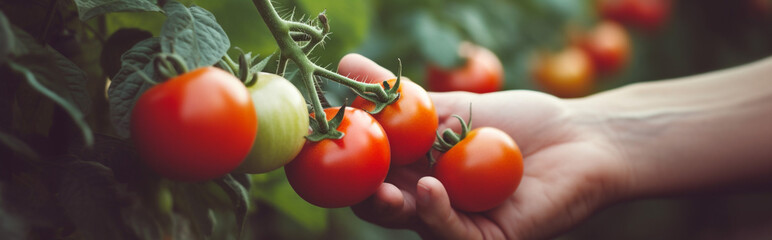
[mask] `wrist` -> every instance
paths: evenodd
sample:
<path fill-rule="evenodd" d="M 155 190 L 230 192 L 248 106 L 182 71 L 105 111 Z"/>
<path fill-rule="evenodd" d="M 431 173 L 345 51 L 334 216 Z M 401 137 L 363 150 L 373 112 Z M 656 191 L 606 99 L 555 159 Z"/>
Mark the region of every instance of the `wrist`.
<path fill-rule="evenodd" d="M 637 152 L 628 141 L 625 131 L 630 129 L 629 125 L 616 119 L 614 107 L 606 100 L 600 100 L 593 96 L 583 98 L 566 100 L 569 111 L 572 126 L 586 139 L 603 152 L 607 159 L 589 174 L 602 180 L 596 191 L 601 197 L 601 204 L 608 204 L 633 198 L 638 197 L 639 193 L 634 164 L 637 159 L 646 158 Z"/>

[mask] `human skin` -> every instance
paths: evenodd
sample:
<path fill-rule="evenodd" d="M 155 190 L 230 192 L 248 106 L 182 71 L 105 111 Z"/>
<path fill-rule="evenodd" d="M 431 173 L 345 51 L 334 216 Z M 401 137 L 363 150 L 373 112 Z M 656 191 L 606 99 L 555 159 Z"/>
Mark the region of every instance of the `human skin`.
<path fill-rule="evenodd" d="M 568 100 L 533 91 L 508 91 L 485 94 L 456 92 L 446 93 L 430 93 L 437 110 L 441 130 L 447 128 L 459 130 L 459 123 L 451 114 L 467 115 L 469 104 L 473 105 L 474 127 L 491 126 L 507 132 L 519 145 L 524 156 L 524 175 L 518 190 L 497 208 L 481 213 L 465 213 L 451 208 L 446 191 L 440 182 L 432 177 L 425 160 L 408 166 L 392 168 L 386 180 L 372 197 L 352 208 L 360 218 L 385 227 L 411 229 L 426 239 L 543 239 L 561 234 L 604 207 L 617 202 L 635 199 L 701 193 L 751 190 L 772 183 L 772 57 L 757 62 L 725 70 L 677 79 L 635 84 L 582 98 Z M 349 54 L 340 61 L 339 72 L 350 77 L 365 77 L 375 80 L 392 78 L 393 74 L 360 55 Z"/>

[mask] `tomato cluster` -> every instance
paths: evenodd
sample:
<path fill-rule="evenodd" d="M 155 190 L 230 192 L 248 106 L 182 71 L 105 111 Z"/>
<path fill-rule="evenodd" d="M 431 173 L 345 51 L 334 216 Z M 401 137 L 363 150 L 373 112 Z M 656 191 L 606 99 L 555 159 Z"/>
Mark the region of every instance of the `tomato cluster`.
<path fill-rule="evenodd" d="M 589 31 L 576 36 L 565 49 L 556 53 L 544 53 L 537 57 L 533 71 L 533 76 L 543 90 L 556 96 L 566 98 L 582 97 L 592 93 L 598 76 L 613 74 L 620 71 L 628 64 L 631 53 L 631 44 L 629 35 L 622 25 L 612 21 L 602 21 Z"/>
<path fill-rule="evenodd" d="M 262 173 L 284 166 L 284 171 L 291 186 L 301 198 L 317 206 L 331 208 L 350 206 L 362 201 L 373 194 L 385 179 L 391 166 L 407 165 L 423 159 L 434 145 L 438 121 L 436 110 L 427 92 L 417 84 L 407 79 L 392 79 L 381 82 L 383 87 L 396 86 L 397 99 L 377 113 L 373 113 L 375 104 L 361 97 L 357 97 L 349 108 L 336 107 L 324 109 L 329 125 L 343 134 L 339 139 L 327 138 L 317 141 L 307 141 L 309 116 L 302 94 L 283 77 L 266 73 L 256 73 L 257 81 L 244 83 L 230 73 L 214 67 L 205 67 L 177 76 L 154 86 L 143 94 L 136 103 L 132 113 L 131 129 L 138 151 L 148 166 L 161 176 L 172 180 L 197 182 L 218 178 L 232 171 L 244 173 Z M 515 191 L 522 175 L 522 157 L 517 146 L 511 138 L 499 130 L 491 128 L 482 128 L 471 131 L 440 156 L 440 160 L 435 166 L 435 176 L 445 184 L 454 207 L 460 210 L 477 212 L 494 208 Z M 479 148 L 487 149 L 480 154 L 469 154 Z"/>

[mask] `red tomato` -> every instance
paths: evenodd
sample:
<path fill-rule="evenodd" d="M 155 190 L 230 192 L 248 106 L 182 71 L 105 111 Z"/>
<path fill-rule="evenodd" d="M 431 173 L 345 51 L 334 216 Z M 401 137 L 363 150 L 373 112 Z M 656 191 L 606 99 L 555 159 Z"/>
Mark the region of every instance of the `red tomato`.
<path fill-rule="evenodd" d="M 388 136 L 391 154 L 392 158 L 391 162 L 395 165 L 406 165 L 423 158 L 428 151 L 430 150 L 435 138 L 435 132 L 438 126 L 438 120 L 436 110 L 426 91 L 418 85 L 410 81 L 402 80 L 398 91 L 400 95 L 399 99 L 385 108 L 377 114 L 373 115 L 383 128 Z M 375 107 L 373 103 L 358 96 L 350 106 L 370 111 Z M 396 79 L 387 80 L 392 87 Z"/>
<path fill-rule="evenodd" d="M 471 212 L 479 212 L 489 210 L 499 205 L 515 192 L 520 182 L 523 174 L 523 158 L 520 150 L 512 138 L 501 130 L 488 127 L 483 127 L 470 131 L 468 135 L 449 150 L 439 157 L 434 168 L 434 175 L 445 187 L 453 207 L 460 210 Z"/>
<path fill-rule="evenodd" d="M 352 108 L 346 108 L 344 117 L 337 129 L 345 134 L 342 139 L 327 139 L 317 142 L 307 141 L 300 153 L 296 158 L 285 166 L 285 173 L 291 186 L 299 196 L 308 202 L 320 207 L 331 208 L 350 206 L 362 201 L 374 193 L 378 187 L 384 180 L 388 172 L 390 160 L 389 144 L 384 130 L 372 116 L 363 110 Z M 324 109 L 329 121 L 336 114 L 339 107 Z"/>
<path fill-rule="evenodd" d="M 626 24 L 630 24 L 649 30 L 656 30 L 663 24 L 669 15 L 671 2 L 670 0 L 598 0 L 598 6 L 600 13 L 603 17 L 621 22 Z"/>
<path fill-rule="evenodd" d="M 487 49 L 470 43 L 462 43 L 460 47 L 459 53 L 461 57 L 465 59 L 464 65 L 453 69 L 442 69 L 431 64 L 427 66 L 427 80 L 428 90 L 441 92 L 456 91 L 466 91 L 480 93 L 494 92 L 502 89 L 503 83 L 503 69 L 502 64 L 496 55 Z"/>
<path fill-rule="evenodd" d="M 170 79 L 151 88 L 139 98 L 133 109 L 131 123 L 132 138 L 144 162 L 160 175 L 170 179 L 182 181 L 203 181 L 220 177 L 238 167 L 250 150 L 257 133 L 257 116 L 247 89 L 236 77 L 222 70 L 212 67 L 203 67 Z"/>
<path fill-rule="evenodd" d="M 595 67 L 601 73 L 610 73 L 615 72 L 622 68 L 628 61 L 630 53 L 630 41 L 626 31 L 622 26 L 617 23 L 610 21 L 604 21 L 597 25 L 584 39 L 581 44 L 583 48 L 592 59 Z"/>
<path fill-rule="evenodd" d="M 536 63 L 534 74 L 537 81 L 542 88 L 547 92 L 556 96 L 564 98 L 582 97 L 591 93 L 594 85 L 594 66 L 589 56 L 582 50 L 577 47 L 570 47 L 556 54 L 550 54 L 540 57 Z"/>

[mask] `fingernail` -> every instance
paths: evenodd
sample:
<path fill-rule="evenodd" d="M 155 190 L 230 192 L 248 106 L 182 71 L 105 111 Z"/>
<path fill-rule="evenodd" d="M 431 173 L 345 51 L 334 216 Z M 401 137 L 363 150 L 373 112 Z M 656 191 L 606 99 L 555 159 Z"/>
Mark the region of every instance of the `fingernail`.
<path fill-rule="evenodd" d="M 418 183 L 417 188 L 417 192 L 418 202 L 419 200 L 421 204 L 425 205 L 429 203 L 430 201 L 430 195 L 431 193 L 429 187 L 421 183 Z"/>

